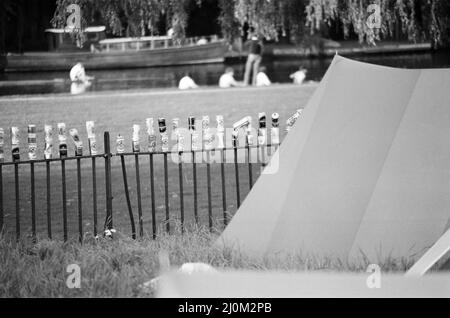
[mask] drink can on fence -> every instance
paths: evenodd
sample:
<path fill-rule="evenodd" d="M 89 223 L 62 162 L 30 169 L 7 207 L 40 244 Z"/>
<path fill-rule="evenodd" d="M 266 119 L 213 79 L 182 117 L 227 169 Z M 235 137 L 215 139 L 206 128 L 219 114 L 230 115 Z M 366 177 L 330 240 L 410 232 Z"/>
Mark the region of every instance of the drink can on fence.
<path fill-rule="evenodd" d="M 177 151 L 179 152 L 183 152 L 184 150 L 184 136 L 180 131 L 179 127 L 180 123 L 180 119 L 178 118 L 174 118 L 172 121 L 172 131 L 176 140 L 177 146 Z"/>
<path fill-rule="evenodd" d="M 287 118 L 286 125 L 286 132 L 289 132 L 292 128 L 298 119 L 301 115 L 303 110 L 302 109 L 298 109 L 288 120 Z"/>
<path fill-rule="evenodd" d="M 263 145 L 266 144 L 267 138 L 267 117 L 265 112 L 263 112 L 258 114 L 259 121 L 258 138 L 258 143 L 259 145 Z"/>
<path fill-rule="evenodd" d="M 168 152 L 169 150 L 169 139 L 167 131 L 166 121 L 165 118 L 159 118 L 158 120 L 160 136 L 161 138 L 161 150 L 164 152 Z"/>
<path fill-rule="evenodd" d="M 246 130 L 246 142 L 249 146 L 249 142 L 252 142 L 251 137 L 251 122 L 252 120 L 250 116 L 247 116 L 236 122 L 233 126 L 233 131 L 232 135 L 233 147 L 237 147 L 238 145 L 239 137 L 239 133 L 240 129 L 245 128 Z"/>
<path fill-rule="evenodd" d="M 132 146 L 133 152 L 140 152 L 140 125 L 134 124 L 136 125 L 133 125 Z"/>
<path fill-rule="evenodd" d="M 117 153 L 121 154 L 125 152 L 125 144 L 124 137 L 122 135 L 118 134 L 116 141 L 116 149 Z"/>
<path fill-rule="evenodd" d="M 272 116 L 272 120 L 271 139 L 271 143 L 275 145 L 279 144 L 280 143 L 279 136 L 279 114 L 277 113 L 273 113 Z"/>
<path fill-rule="evenodd" d="M 93 121 L 87 121 L 86 123 L 86 127 L 89 145 L 90 154 L 94 156 L 97 155 L 96 135 L 95 134 L 95 122 Z"/>
<path fill-rule="evenodd" d="M 216 116 L 217 126 L 217 137 L 218 141 L 217 148 L 221 149 L 225 148 L 224 134 L 225 130 L 224 123 L 224 119 L 222 115 L 218 115 Z"/>
<path fill-rule="evenodd" d="M 17 127 L 11 127 L 11 137 L 12 153 L 12 157 L 13 161 L 19 161 L 20 159 L 20 151 L 19 147 L 20 141 L 19 132 L 19 128 Z"/>
<path fill-rule="evenodd" d="M 195 129 L 195 117 L 191 116 L 189 116 L 188 119 L 188 128 L 190 131 L 194 131 Z"/>
<path fill-rule="evenodd" d="M 51 125 L 45 125 L 44 128 L 45 137 L 45 141 L 44 156 L 46 160 L 52 159 L 53 141 L 53 129 Z"/>
<path fill-rule="evenodd" d="M 273 113 L 272 116 L 272 127 L 277 128 L 279 127 L 279 114 L 277 113 Z"/>
<path fill-rule="evenodd" d="M 191 150 L 194 151 L 200 150 L 199 139 L 199 135 L 196 129 L 196 121 L 195 117 L 191 116 L 189 117 L 188 118 L 188 124 L 189 130 L 191 134 Z"/>
<path fill-rule="evenodd" d="M 157 143 L 154 127 L 154 119 L 152 118 L 147 118 L 146 121 L 147 130 L 148 140 L 148 148 L 149 152 L 154 152 L 156 151 Z"/>
<path fill-rule="evenodd" d="M 202 129 L 203 139 L 204 149 L 207 150 L 211 150 L 213 146 L 214 136 L 214 135 L 210 133 L 210 120 L 209 116 L 203 116 L 202 119 Z"/>
<path fill-rule="evenodd" d="M 178 134 L 179 130 L 180 119 L 178 118 L 173 118 L 172 121 L 172 131 L 174 134 Z"/>
<path fill-rule="evenodd" d="M 37 158 L 37 145 L 36 130 L 36 126 L 34 125 L 28 125 L 28 156 L 29 160 L 36 160 Z"/>
<path fill-rule="evenodd" d="M 248 122 L 246 130 L 246 137 L 247 145 L 249 146 L 253 144 L 252 126 L 252 119 L 249 115 L 248 117 Z"/>
<path fill-rule="evenodd" d="M 3 162 L 4 160 L 4 132 L 3 128 L 0 128 L 0 162 Z"/>
<path fill-rule="evenodd" d="M 58 134 L 59 148 L 60 157 L 63 158 L 67 157 L 67 142 L 66 131 L 66 127 L 65 123 L 58 123 L 57 126 L 58 130 Z"/>
<path fill-rule="evenodd" d="M 83 147 L 82 142 L 79 136 L 77 129 L 71 129 L 69 132 L 75 145 L 75 156 L 82 156 L 83 154 Z"/>

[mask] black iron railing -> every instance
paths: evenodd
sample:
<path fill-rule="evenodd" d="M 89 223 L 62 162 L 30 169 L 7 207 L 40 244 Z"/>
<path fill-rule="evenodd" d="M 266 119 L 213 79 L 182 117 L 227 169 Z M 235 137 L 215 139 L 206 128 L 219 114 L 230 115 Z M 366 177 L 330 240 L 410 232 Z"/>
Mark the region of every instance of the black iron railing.
<path fill-rule="evenodd" d="M 156 239 L 159 222 L 163 223 L 167 232 L 171 231 L 171 215 L 169 183 L 172 176 L 169 172 L 169 157 L 178 156 L 177 168 L 178 172 L 178 208 L 176 212 L 183 232 L 186 224 L 186 170 L 192 175 L 193 221 L 200 224 L 199 179 L 198 171 L 200 163 L 206 166 L 206 206 L 209 229 L 214 230 L 213 203 L 220 202 L 223 227 L 227 225 L 230 217 L 229 198 L 235 196 L 235 210 L 241 205 L 242 168 L 246 165 L 248 172 L 248 191 L 252 188 L 255 177 L 261 170 L 254 167 L 263 167 L 278 145 L 247 145 L 243 147 L 178 151 L 112 153 L 110 146 L 111 142 L 109 132 L 104 132 L 104 154 L 9 162 L 0 162 L 0 232 L 13 233 L 18 240 L 24 235 L 20 224 L 29 217 L 24 216 L 23 202 L 30 200 L 31 235 L 34 240 L 43 233 L 38 233 L 36 217 L 37 213 L 45 213 L 46 225 L 40 229 L 46 228 L 46 236 L 52 240 L 56 232 L 61 233 L 60 229 L 55 230 L 54 225 L 55 217 L 61 218 L 62 210 L 62 237 L 65 242 L 69 239 L 69 230 L 73 233 L 68 220 L 71 215 L 67 206 L 72 203 L 68 196 L 68 170 L 66 165 L 76 163 L 76 215 L 77 221 L 70 224 L 78 227 L 78 239 L 82 241 L 85 234 L 86 205 L 84 199 L 89 198 L 92 205 L 92 231 L 95 236 L 114 229 L 113 223 L 115 216 L 113 212 L 123 202 L 113 199 L 113 170 L 120 169 L 127 212 L 133 238 L 145 236 L 143 209 L 148 210 L 148 206 L 143 203 L 142 179 L 147 177 L 142 171 L 144 159 L 148 164 L 148 169 L 149 189 L 145 192 L 150 197 L 151 236 Z M 136 204 L 133 205 L 127 168 L 134 168 L 134 173 L 136 196 Z M 163 188 L 164 203 L 163 220 L 157 210 L 157 189 Z M 155 160 L 163 160 L 163 183 L 156 179 Z M 233 156 L 232 165 L 235 176 L 230 179 L 226 168 L 227 156 Z M 24 191 L 23 179 L 27 175 L 21 171 L 29 165 L 29 193 Z M 103 229 L 99 230 L 100 204 L 104 205 L 104 222 Z M 219 168 L 219 182 L 212 182 L 212 168 Z M 220 198 L 213 199 L 212 190 L 215 186 L 220 188 Z M 100 164 L 104 167 L 104 190 L 98 181 L 102 174 Z M 5 198 L 5 174 L 8 178 L 7 190 L 14 194 Z M 245 153 L 246 160 L 242 164 L 237 156 L 240 151 Z M 55 204 L 55 192 L 60 192 L 59 204 Z M 220 158 L 219 162 L 211 162 L 211 154 Z M 103 204 L 99 201 L 99 192 L 105 193 Z M 234 194 L 226 187 L 231 183 L 234 188 Z M 16 221 L 5 223 L 6 216 Z M 252 159 L 255 150 L 258 157 L 256 161 Z M 37 181 L 41 191 L 36 195 Z M 13 181 L 9 170 L 13 170 Z M 8 188 L 14 184 L 13 192 Z M 86 181 L 88 172 L 90 181 Z M 199 153 L 202 161 L 198 162 Z M 121 165 L 115 165 L 118 160 Z M 137 209 L 137 223 L 135 218 Z M 55 183 L 58 178 L 59 185 Z"/>

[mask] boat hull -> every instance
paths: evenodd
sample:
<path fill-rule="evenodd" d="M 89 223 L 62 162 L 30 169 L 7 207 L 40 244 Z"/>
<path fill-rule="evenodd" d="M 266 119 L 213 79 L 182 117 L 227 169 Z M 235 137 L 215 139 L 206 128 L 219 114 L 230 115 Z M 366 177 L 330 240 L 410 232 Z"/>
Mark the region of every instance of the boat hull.
<path fill-rule="evenodd" d="M 226 51 L 227 47 L 224 41 L 220 41 L 203 45 L 198 45 L 179 47 L 164 48 L 151 50 L 129 51 L 105 52 L 96 53 L 84 52 L 62 53 L 28 53 L 21 55 L 17 55 L 11 54 L 7 56 L 6 68 L 6 72 L 34 71 L 69 71 L 73 65 L 79 62 L 83 63 L 86 69 L 96 70 L 104 69 L 138 68 L 149 67 L 179 65 L 214 63 L 219 63 L 224 61 Z"/>

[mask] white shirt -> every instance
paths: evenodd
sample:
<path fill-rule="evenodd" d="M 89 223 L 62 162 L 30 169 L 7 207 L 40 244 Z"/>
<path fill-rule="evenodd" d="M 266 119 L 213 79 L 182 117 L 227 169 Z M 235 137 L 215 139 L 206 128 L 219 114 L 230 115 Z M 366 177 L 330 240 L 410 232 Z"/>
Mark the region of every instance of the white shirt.
<path fill-rule="evenodd" d="M 306 77 L 306 75 L 304 71 L 298 71 L 290 75 L 290 78 L 292 78 L 295 85 L 296 84 L 302 84 Z"/>
<path fill-rule="evenodd" d="M 226 74 L 222 74 L 219 80 L 219 87 L 222 88 L 229 88 L 235 86 L 239 86 L 231 73 L 224 73 Z"/>
<path fill-rule="evenodd" d="M 270 86 L 271 84 L 271 82 L 267 75 L 263 72 L 259 72 L 257 75 L 256 80 L 256 86 Z"/>
<path fill-rule="evenodd" d="M 198 88 L 198 86 L 194 81 L 193 79 L 188 76 L 185 76 L 180 80 L 178 88 L 181 90 L 184 90 Z"/>
<path fill-rule="evenodd" d="M 86 77 L 85 70 L 82 64 L 78 63 L 77 64 L 73 66 L 70 72 L 70 78 L 72 82 L 83 82 L 87 81 Z"/>

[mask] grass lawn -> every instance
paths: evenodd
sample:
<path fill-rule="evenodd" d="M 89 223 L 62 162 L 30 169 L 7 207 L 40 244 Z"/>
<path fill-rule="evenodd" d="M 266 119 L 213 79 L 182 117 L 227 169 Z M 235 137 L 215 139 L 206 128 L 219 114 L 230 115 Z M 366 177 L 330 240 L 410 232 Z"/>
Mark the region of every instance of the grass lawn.
<path fill-rule="evenodd" d="M 253 258 L 227 248 L 214 247 L 213 243 L 218 236 L 203 228 L 195 228 L 182 235 L 178 232 L 171 235 L 162 235 L 155 241 L 148 239 L 134 241 L 118 232 L 113 239 L 101 239 L 97 241 L 91 238 L 86 239 L 83 245 L 74 242 L 64 243 L 57 241 L 40 241 L 36 244 L 31 244 L 24 241 L 16 245 L 0 239 L 0 297 L 153 297 L 153 290 L 143 289 L 140 285 L 159 275 L 159 252 L 164 251 L 169 255 L 170 263 L 175 268 L 187 262 L 201 262 L 210 264 L 219 270 L 233 269 L 298 271 L 311 270 L 365 272 L 368 264 L 351 264 L 335 259 L 321 259 L 307 258 L 294 254 L 281 257 L 277 255 L 260 258 Z M 81 289 L 69 289 L 65 283 L 69 275 L 66 271 L 69 264 L 77 264 L 81 270 Z M 412 264 L 407 260 L 387 260 L 380 264 L 383 272 L 405 271 Z"/>
<path fill-rule="evenodd" d="M 187 116 L 195 116 L 199 121 L 203 115 L 210 115 L 212 128 L 216 126 L 215 115 L 224 115 L 225 126 L 229 127 L 240 118 L 250 115 L 256 120 L 258 112 L 280 113 L 281 131 L 284 135 L 284 122 L 299 108 L 303 108 L 317 86 L 313 84 L 300 87 L 291 85 L 277 85 L 267 88 L 240 88 L 227 90 L 208 88 L 185 92 L 170 89 L 91 93 L 79 96 L 61 95 L 21 96 L 0 98 L 0 127 L 5 128 L 5 158 L 10 161 L 9 127 L 18 126 L 21 130 L 21 157 L 27 159 L 27 143 L 26 128 L 28 124 L 37 124 L 38 142 L 38 157 L 43 158 L 44 139 L 43 124 L 52 124 L 55 130 L 57 122 L 66 122 L 67 129 L 77 128 L 86 147 L 87 143 L 85 124 L 87 120 L 95 120 L 99 150 L 103 149 L 103 132 L 108 130 L 111 134 L 113 152 L 115 152 L 115 138 L 119 132 L 125 137 L 127 151 L 131 150 L 132 124 L 141 124 L 142 147 L 146 149 L 145 128 L 145 117 L 165 117 L 170 128 L 172 118 L 180 117 L 182 127 L 187 127 Z M 130 224 L 126 205 L 120 160 L 113 157 L 112 168 L 114 227 L 124 233 L 130 235 Z M 62 238 L 62 200 L 60 163 L 51 163 L 52 227 L 55 238 Z M 15 230 L 14 172 L 12 166 L 2 167 L 5 229 L 9 234 Z M 69 238 L 76 239 L 78 234 L 77 207 L 77 192 L 75 162 L 67 162 L 67 193 Z M 93 232 L 93 207 L 90 160 L 82 162 L 83 214 L 83 228 L 85 236 Z M 47 233 L 45 165 L 36 165 L 36 195 L 37 232 L 42 237 Z M 20 202 L 21 232 L 28 235 L 31 230 L 30 167 L 24 166 L 19 175 L 20 183 Z M 147 235 L 151 229 L 149 159 L 143 157 L 140 162 L 140 172 L 144 229 Z M 165 209 L 162 158 L 155 158 L 155 196 L 158 225 L 165 217 Z M 174 223 L 179 216 L 179 200 L 178 165 L 169 163 L 169 199 L 170 215 Z M 220 167 L 213 165 L 211 169 L 213 217 L 217 223 L 223 218 Z M 193 221 L 193 178 L 191 165 L 184 164 L 184 198 L 186 221 Z M 206 165 L 198 165 L 199 216 L 202 224 L 207 224 Z M 97 170 L 99 229 L 103 226 L 105 215 L 105 202 L 103 160 L 98 159 Z M 236 197 L 233 164 L 226 164 L 227 211 L 231 216 L 236 210 Z M 137 221 L 137 209 L 135 167 L 133 160 L 127 160 L 128 180 L 134 216 Z M 247 165 L 240 165 L 241 185 L 241 201 L 249 190 Z M 259 169 L 255 164 L 253 172 L 255 180 L 258 175 Z M 73 155 L 73 145 L 69 141 L 69 153 Z M 58 137 L 54 134 L 54 145 Z"/>

